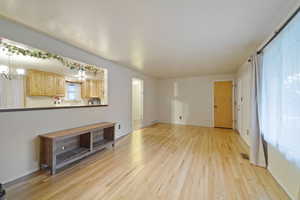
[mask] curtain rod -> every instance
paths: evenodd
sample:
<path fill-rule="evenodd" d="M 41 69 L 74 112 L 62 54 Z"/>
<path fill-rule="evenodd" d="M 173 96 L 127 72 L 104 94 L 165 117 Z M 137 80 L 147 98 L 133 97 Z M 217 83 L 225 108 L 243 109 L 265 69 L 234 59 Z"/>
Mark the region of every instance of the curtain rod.
<path fill-rule="evenodd" d="M 277 31 L 275 31 L 274 35 L 263 45 L 264 46 L 260 48 L 257 52 L 257 54 L 259 54 L 274 40 L 282 31 L 293 19 L 300 11 L 300 5 L 297 9 L 287 20 Z"/>

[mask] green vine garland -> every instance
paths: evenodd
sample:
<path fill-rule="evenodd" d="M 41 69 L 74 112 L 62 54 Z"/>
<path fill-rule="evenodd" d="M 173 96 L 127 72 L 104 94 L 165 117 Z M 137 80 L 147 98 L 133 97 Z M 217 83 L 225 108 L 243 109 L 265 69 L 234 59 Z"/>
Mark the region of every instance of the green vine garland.
<path fill-rule="evenodd" d="M 55 54 L 38 50 L 34 50 L 24 49 L 20 47 L 15 46 L 4 42 L 0 39 L 0 46 L 4 47 L 2 49 L 2 50 L 14 54 L 19 55 L 28 56 L 40 59 L 54 59 L 60 62 L 65 66 L 72 70 L 75 70 L 79 71 L 81 70 L 90 72 L 95 73 L 96 73 L 100 70 L 96 67 L 91 65 L 85 65 L 80 63 L 74 62 L 70 60 Z"/>

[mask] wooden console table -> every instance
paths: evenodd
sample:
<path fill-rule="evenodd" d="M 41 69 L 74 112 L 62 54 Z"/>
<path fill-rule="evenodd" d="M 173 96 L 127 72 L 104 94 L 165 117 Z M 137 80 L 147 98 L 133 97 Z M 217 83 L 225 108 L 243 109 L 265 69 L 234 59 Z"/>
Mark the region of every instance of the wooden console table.
<path fill-rule="evenodd" d="M 99 123 L 76 128 L 69 129 L 46 134 L 40 136 L 40 167 L 49 167 L 51 170 L 51 174 L 55 174 L 57 169 L 61 168 L 71 163 L 81 159 L 91 154 L 110 146 L 114 147 L 115 141 L 115 123 L 103 122 L 104 123 Z"/>

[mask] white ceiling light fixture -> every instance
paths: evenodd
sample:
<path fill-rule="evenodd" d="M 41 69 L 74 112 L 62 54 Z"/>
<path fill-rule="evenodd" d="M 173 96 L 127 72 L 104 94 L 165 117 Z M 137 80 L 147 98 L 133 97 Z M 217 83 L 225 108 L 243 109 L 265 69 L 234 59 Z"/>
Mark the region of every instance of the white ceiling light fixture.
<path fill-rule="evenodd" d="M 25 69 L 19 68 L 17 68 L 16 71 L 17 75 L 25 75 Z"/>
<path fill-rule="evenodd" d="M 4 73 L 8 74 L 9 72 L 9 67 L 5 65 L 0 65 L 0 72 L 1 74 Z"/>

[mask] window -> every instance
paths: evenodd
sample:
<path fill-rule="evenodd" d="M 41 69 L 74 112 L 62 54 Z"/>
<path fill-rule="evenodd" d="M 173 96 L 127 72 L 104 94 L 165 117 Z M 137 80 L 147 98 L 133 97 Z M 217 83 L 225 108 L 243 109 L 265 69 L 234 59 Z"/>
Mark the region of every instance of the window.
<path fill-rule="evenodd" d="M 290 23 L 278 36 L 275 40 L 272 41 L 264 51 L 263 56 L 263 62 L 261 78 L 262 93 L 261 96 L 261 118 L 262 122 L 261 126 L 262 132 L 266 140 L 282 152 L 290 160 L 295 161 L 300 167 L 300 15 L 297 15 Z"/>
<path fill-rule="evenodd" d="M 72 101 L 80 101 L 81 99 L 81 85 L 78 83 L 68 83 L 66 84 L 67 90 L 67 97 L 66 95 L 67 99 L 65 100 Z"/>

